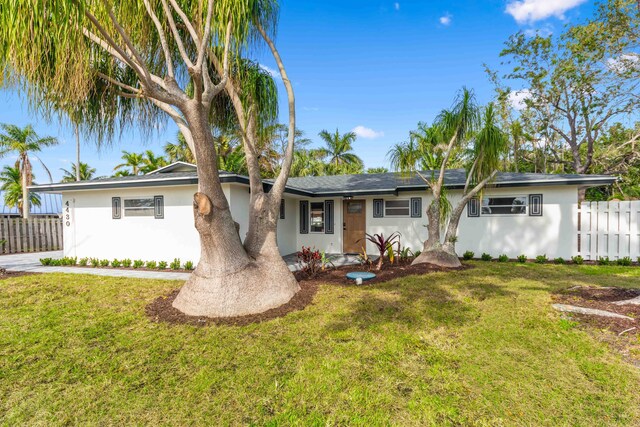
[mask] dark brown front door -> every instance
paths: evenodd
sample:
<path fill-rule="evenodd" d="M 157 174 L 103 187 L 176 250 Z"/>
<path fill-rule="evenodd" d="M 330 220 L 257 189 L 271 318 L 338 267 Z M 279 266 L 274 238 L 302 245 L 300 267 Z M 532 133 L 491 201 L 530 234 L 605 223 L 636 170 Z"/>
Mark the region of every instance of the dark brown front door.
<path fill-rule="evenodd" d="M 364 200 L 345 200 L 343 204 L 343 222 L 343 253 L 361 253 L 366 243 L 364 240 L 366 227 L 366 204 Z"/>

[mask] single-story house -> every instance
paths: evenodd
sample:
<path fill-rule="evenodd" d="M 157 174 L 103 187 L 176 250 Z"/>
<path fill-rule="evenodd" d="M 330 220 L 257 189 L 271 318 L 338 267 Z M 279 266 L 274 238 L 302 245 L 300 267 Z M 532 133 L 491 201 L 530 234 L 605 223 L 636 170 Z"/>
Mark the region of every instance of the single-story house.
<path fill-rule="evenodd" d="M 66 256 L 170 261 L 175 258 L 197 262 L 199 255 L 199 237 L 193 225 L 192 201 L 198 182 L 195 165 L 178 162 L 145 175 L 98 179 L 87 181 L 34 186 L 35 191 L 62 193 L 64 232 L 64 252 Z M 365 234 L 401 232 L 401 245 L 418 251 L 427 237 L 425 210 L 433 197 L 420 177 L 406 177 L 393 173 L 290 178 L 282 201 L 278 229 L 278 242 L 282 255 L 294 253 L 305 245 L 330 253 L 359 253 L 365 244 L 368 252 L 376 250 L 364 240 Z M 458 254 L 471 250 L 479 256 L 483 251 L 495 256 L 503 254 L 513 257 L 524 254 L 530 257 L 545 254 L 550 258 L 569 258 L 577 253 L 578 190 L 585 187 L 608 185 L 615 181 L 615 177 L 591 175 L 563 175 L 524 173 L 500 173 L 480 198 L 469 203 L 460 223 L 457 244 Z M 247 233 L 249 196 L 248 177 L 221 171 L 222 186 L 230 204 L 232 215 L 239 224 L 241 238 Z M 465 181 L 465 170 L 446 170 L 445 183 L 452 203 L 456 203 Z"/>

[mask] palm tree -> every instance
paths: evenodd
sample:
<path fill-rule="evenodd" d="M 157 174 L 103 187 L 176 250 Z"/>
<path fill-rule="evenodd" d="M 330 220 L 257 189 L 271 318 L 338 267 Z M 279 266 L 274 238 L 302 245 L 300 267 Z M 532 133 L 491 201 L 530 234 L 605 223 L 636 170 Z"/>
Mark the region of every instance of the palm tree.
<path fill-rule="evenodd" d="M 380 174 L 387 173 L 389 172 L 387 168 L 383 167 L 374 167 L 372 168 L 368 168 L 366 171 L 367 174 Z"/>
<path fill-rule="evenodd" d="M 143 164 L 139 171 L 143 174 L 151 172 L 168 165 L 167 160 L 162 156 L 158 156 L 151 150 L 146 150 L 143 155 Z"/>
<path fill-rule="evenodd" d="M 481 192 L 484 188 L 495 176 L 500 165 L 500 158 L 508 147 L 508 137 L 496 124 L 496 117 L 493 104 L 489 104 L 484 110 L 477 105 L 472 91 L 463 88 L 457 97 L 451 110 L 442 110 L 432 127 L 421 126 L 416 132 L 412 132 L 408 143 L 396 145 L 389 153 L 392 166 L 403 173 L 414 173 L 424 180 L 433 194 L 433 200 L 427 209 L 428 225 L 428 238 L 424 245 L 424 250 L 414 263 L 431 263 L 444 266 L 459 266 L 460 262 L 455 252 L 455 245 L 459 221 L 463 211 L 469 201 Z M 467 170 L 467 177 L 460 201 L 454 208 L 446 197 L 445 176 L 446 169 L 457 162 L 463 163 Z M 445 242 L 441 241 L 441 232 L 446 224 Z M 428 174 L 421 173 L 419 169 L 430 170 Z M 463 155 L 466 148 L 470 147 L 468 155 Z"/>
<path fill-rule="evenodd" d="M 325 154 L 322 149 L 299 149 L 294 152 L 294 156 L 290 174 L 293 177 L 316 176 L 325 175 L 326 166 L 323 160 Z"/>
<path fill-rule="evenodd" d="M 168 159 L 170 163 L 178 162 L 178 161 L 195 164 L 196 162 L 195 157 L 188 146 L 183 134 L 179 131 L 177 134 L 177 142 L 175 143 L 167 142 L 163 148 L 164 152 Z"/>
<path fill-rule="evenodd" d="M 96 169 L 91 167 L 87 163 L 81 162 L 78 164 L 80 165 L 79 170 L 76 164 L 69 170 L 62 168 L 63 176 L 61 182 L 73 182 L 79 180 L 84 181 L 93 179 Z"/>
<path fill-rule="evenodd" d="M 330 174 L 349 173 L 358 173 L 362 172 L 364 166 L 362 161 L 356 154 L 352 152 L 354 143 L 357 137 L 354 132 L 349 132 L 344 134 L 340 134 L 337 128 L 334 134 L 330 133 L 323 129 L 319 134 L 320 138 L 325 142 L 326 146 L 322 149 L 326 157 L 328 157 L 328 170 Z"/>
<path fill-rule="evenodd" d="M 134 153 L 126 151 L 122 151 L 123 154 L 121 158 L 124 162 L 114 167 L 114 171 L 117 171 L 116 176 L 137 175 L 141 174 L 141 168 L 145 165 L 144 159 L 144 155 L 139 153 Z"/>
<path fill-rule="evenodd" d="M 39 137 L 30 124 L 22 128 L 15 125 L 6 124 L 2 124 L 1 127 L 3 131 L 0 135 L 0 158 L 13 153 L 18 156 L 15 166 L 19 171 L 21 179 L 22 198 L 24 206 L 22 210 L 24 218 L 28 218 L 30 213 L 29 204 L 28 188 L 32 183 L 33 179 L 32 166 L 30 159 L 30 155 L 37 159 L 41 164 L 51 179 L 51 175 L 47 167 L 34 153 L 42 152 L 42 148 L 52 146 L 58 144 L 58 140 L 53 137 Z"/>
<path fill-rule="evenodd" d="M 7 207 L 17 207 L 22 217 L 24 217 L 24 208 L 23 199 L 24 195 L 23 191 L 21 173 L 18 167 L 5 166 L 0 173 L 0 188 L 4 193 L 4 202 Z M 37 193 L 29 193 L 29 200 L 32 205 L 39 206 L 41 202 L 40 197 Z"/>

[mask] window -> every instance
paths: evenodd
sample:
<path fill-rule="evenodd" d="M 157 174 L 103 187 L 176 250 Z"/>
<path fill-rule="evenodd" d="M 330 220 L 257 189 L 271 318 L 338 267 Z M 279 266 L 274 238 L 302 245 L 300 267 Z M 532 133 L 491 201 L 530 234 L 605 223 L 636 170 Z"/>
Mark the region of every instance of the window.
<path fill-rule="evenodd" d="M 397 200 L 384 200 L 385 208 L 385 216 L 406 217 L 410 216 L 410 199 L 402 200 Z"/>
<path fill-rule="evenodd" d="M 140 198 L 124 199 L 124 216 L 127 217 L 148 217 L 146 216 L 155 217 L 155 205 L 153 196 L 146 198 Z"/>
<path fill-rule="evenodd" d="M 488 196 L 483 198 L 482 200 L 481 215 L 527 215 L 527 204 L 528 196 Z"/>
<path fill-rule="evenodd" d="M 310 211 L 311 213 L 310 218 L 310 231 L 313 233 L 323 233 L 325 226 L 325 221 L 324 202 L 312 202 Z"/>

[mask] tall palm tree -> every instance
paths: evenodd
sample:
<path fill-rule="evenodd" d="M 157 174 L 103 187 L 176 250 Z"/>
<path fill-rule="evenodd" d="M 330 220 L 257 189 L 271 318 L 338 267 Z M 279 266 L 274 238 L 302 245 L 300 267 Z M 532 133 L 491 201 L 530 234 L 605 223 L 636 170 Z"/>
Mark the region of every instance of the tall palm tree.
<path fill-rule="evenodd" d="M 428 238 L 424 245 L 424 251 L 413 263 L 431 263 L 446 266 L 459 266 L 460 262 L 455 252 L 455 245 L 460 217 L 468 202 L 482 191 L 497 173 L 502 155 L 508 147 L 508 136 L 496 125 L 497 121 L 493 104 L 489 104 L 484 110 L 477 105 L 473 92 L 464 87 L 459 93 L 452 108 L 441 112 L 432 127 L 423 127 L 410 135 L 410 143 L 397 145 L 388 153 L 393 167 L 402 172 L 416 174 L 425 181 L 433 195 L 433 199 L 427 210 L 428 224 Z M 460 200 L 454 208 L 447 198 L 445 183 L 445 173 L 447 168 L 460 161 L 467 168 L 467 178 Z M 441 232 L 446 226 L 445 240 L 441 242 Z M 420 173 L 420 168 L 430 170 L 429 174 Z M 462 154 L 469 148 L 467 155 Z"/>
<path fill-rule="evenodd" d="M 356 154 L 352 152 L 354 143 L 357 137 L 354 132 L 349 132 L 341 135 L 337 128 L 334 134 L 323 129 L 319 134 L 320 138 L 325 142 L 326 146 L 322 149 L 328 159 L 329 171 L 333 174 L 346 173 L 357 173 L 362 171 L 364 166 L 363 162 Z"/>
<path fill-rule="evenodd" d="M 143 164 L 140 169 L 140 173 L 145 174 L 151 172 L 168 165 L 167 159 L 162 156 L 158 156 L 151 150 L 146 150 L 143 154 Z"/>
<path fill-rule="evenodd" d="M 28 218 L 30 213 L 29 204 L 28 188 L 32 183 L 33 179 L 32 166 L 30 156 L 36 158 L 41 164 L 51 179 L 51 175 L 48 169 L 41 159 L 34 154 L 41 152 L 43 148 L 58 144 L 58 140 L 53 137 L 39 137 L 30 124 L 22 128 L 15 125 L 5 124 L 1 124 L 1 128 L 3 132 L 0 135 L 0 157 L 4 157 L 10 154 L 15 154 L 18 156 L 15 166 L 20 172 L 22 191 L 22 197 L 24 208 L 22 209 L 23 217 Z"/>
<path fill-rule="evenodd" d="M 299 149 L 294 152 L 294 156 L 290 174 L 293 177 L 316 176 L 325 175 L 326 166 L 323 160 L 325 154 L 322 149 Z"/>
<path fill-rule="evenodd" d="M 78 168 L 76 164 L 69 170 L 61 168 L 63 175 L 62 182 L 72 182 L 80 180 L 83 181 L 87 180 L 91 180 L 94 176 L 97 169 L 90 167 L 87 163 L 79 162 L 80 167 Z"/>
<path fill-rule="evenodd" d="M 0 173 L 0 188 L 4 193 L 4 202 L 7 207 L 17 207 L 22 217 L 24 217 L 24 207 L 23 199 L 24 195 L 23 191 L 21 173 L 18 167 L 5 166 Z M 29 193 L 29 200 L 32 205 L 40 206 L 41 201 L 40 196 L 36 193 Z"/>
<path fill-rule="evenodd" d="M 195 157 L 188 146 L 183 134 L 180 132 L 177 133 L 176 143 L 167 142 L 163 148 L 164 152 L 168 159 L 171 163 L 180 161 L 195 164 L 196 162 Z"/>
<path fill-rule="evenodd" d="M 123 154 L 121 158 L 123 161 L 123 163 L 119 164 L 114 167 L 114 171 L 116 171 L 118 176 L 134 175 L 138 175 L 141 173 L 141 169 L 144 165 L 144 155 L 140 153 L 135 153 L 126 151 L 122 151 Z"/>

